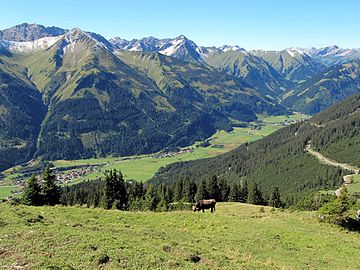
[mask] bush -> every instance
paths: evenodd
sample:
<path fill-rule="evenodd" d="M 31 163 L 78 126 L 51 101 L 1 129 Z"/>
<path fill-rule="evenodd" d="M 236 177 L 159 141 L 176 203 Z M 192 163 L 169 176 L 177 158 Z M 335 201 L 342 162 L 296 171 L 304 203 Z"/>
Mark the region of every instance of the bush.
<path fill-rule="evenodd" d="M 310 211 L 314 211 L 318 210 L 325 204 L 333 201 L 337 198 L 335 194 L 325 193 L 316 193 L 308 196 L 301 200 L 294 206 L 293 205 L 293 209 L 297 210 Z"/>
<path fill-rule="evenodd" d="M 334 200 L 326 203 L 320 208 L 320 212 L 322 215 L 321 219 L 328 222 L 340 225 L 344 224 L 350 217 L 348 211 L 350 207 L 354 202 L 352 197 L 348 195 L 346 187 L 342 187 L 339 196 Z"/>

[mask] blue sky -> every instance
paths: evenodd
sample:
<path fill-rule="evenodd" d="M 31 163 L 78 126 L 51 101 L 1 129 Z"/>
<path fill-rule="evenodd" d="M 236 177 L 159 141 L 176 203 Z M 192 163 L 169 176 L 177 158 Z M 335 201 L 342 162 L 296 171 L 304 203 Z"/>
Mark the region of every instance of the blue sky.
<path fill-rule="evenodd" d="M 108 38 L 115 36 L 119 36 L 126 39 L 139 38 L 146 36 L 165 37 L 173 37 L 183 34 L 198 44 L 207 46 L 214 45 L 219 46 L 225 44 L 241 46 L 248 49 L 258 48 L 269 49 L 281 49 L 294 46 L 305 47 L 320 47 L 334 44 L 349 48 L 360 48 L 360 1 L 345 0 L 341 1 L 309 0 L 298 1 L 272 0 L 207 0 L 180 0 L 176 1 L 164 0 L 33 0 L 1 0 L 0 19 L 0 29 L 4 29 L 23 22 L 28 22 L 67 28 L 80 27 L 81 29 L 99 33 Z"/>

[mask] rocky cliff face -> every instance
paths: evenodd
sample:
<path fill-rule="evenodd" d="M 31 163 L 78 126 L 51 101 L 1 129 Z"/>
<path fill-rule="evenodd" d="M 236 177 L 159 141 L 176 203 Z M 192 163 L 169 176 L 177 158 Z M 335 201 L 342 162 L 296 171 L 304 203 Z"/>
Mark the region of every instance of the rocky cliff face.
<path fill-rule="evenodd" d="M 58 36 L 63 34 L 68 31 L 62 28 L 54 27 L 46 27 L 41 25 L 35 24 L 30 24 L 25 23 L 0 31 L 0 38 L 5 40 L 22 42 L 25 41 L 31 41 L 36 40 L 40 38 Z"/>

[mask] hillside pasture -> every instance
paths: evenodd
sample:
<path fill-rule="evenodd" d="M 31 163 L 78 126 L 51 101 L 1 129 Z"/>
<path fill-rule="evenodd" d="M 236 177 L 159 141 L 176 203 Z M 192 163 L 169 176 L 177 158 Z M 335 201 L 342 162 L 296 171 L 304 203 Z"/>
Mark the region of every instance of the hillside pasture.
<path fill-rule="evenodd" d="M 293 212 L 274 210 L 270 208 L 237 203 L 218 203 L 215 214 L 185 211 L 156 213 L 150 212 L 123 212 L 114 210 L 92 209 L 77 207 L 39 207 L 13 206 L 7 203 L 0 205 L 0 238 L 0 268 L 9 269 L 66 269 L 305 269 L 359 269 L 358 252 L 360 248 L 360 234 L 353 232 L 348 232 L 333 225 L 318 222 L 316 213 L 308 212 Z"/>

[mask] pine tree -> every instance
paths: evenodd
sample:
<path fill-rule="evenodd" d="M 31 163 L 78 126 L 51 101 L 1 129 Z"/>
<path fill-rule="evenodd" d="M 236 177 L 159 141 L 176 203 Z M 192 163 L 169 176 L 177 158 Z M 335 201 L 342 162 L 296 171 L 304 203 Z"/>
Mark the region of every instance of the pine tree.
<path fill-rule="evenodd" d="M 156 207 L 156 211 L 161 211 L 159 212 L 167 211 L 168 209 L 168 204 L 163 196 L 158 203 Z"/>
<path fill-rule="evenodd" d="M 123 209 L 127 203 L 127 197 L 125 183 L 121 171 L 114 170 L 110 170 L 105 172 L 105 176 L 104 183 L 102 203 L 105 209 L 109 209 L 113 207 L 117 209 Z"/>
<path fill-rule="evenodd" d="M 168 186 L 166 186 L 165 196 L 164 197 L 167 203 L 171 203 L 173 200 L 173 194 L 172 189 Z"/>
<path fill-rule="evenodd" d="M 102 204 L 103 208 L 108 209 L 109 209 L 112 207 L 113 203 L 115 200 L 115 196 L 114 183 L 112 171 L 107 171 L 105 172 L 104 183 L 104 187 L 102 200 Z"/>
<path fill-rule="evenodd" d="M 129 197 L 129 203 L 128 201 L 129 206 L 129 210 L 134 211 L 139 211 L 144 210 L 144 199 L 140 198 L 135 198 L 131 197 L 130 199 Z"/>
<path fill-rule="evenodd" d="M 26 185 L 24 189 L 22 200 L 23 203 L 27 205 L 37 206 L 42 205 L 42 200 L 41 187 L 36 178 L 33 174 L 27 181 Z"/>
<path fill-rule="evenodd" d="M 230 187 L 229 200 L 229 201 L 233 202 L 237 202 L 239 201 L 240 193 L 239 185 L 235 182 L 233 182 Z"/>
<path fill-rule="evenodd" d="M 206 186 L 206 182 L 203 180 L 202 179 L 199 185 L 198 184 L 197 191 L 195 196 L 195 200 L 196 202 L 202 199 L 205 199 L 209 197 L 208 194 L 208 192 Z"/>
<path fill-rule="evenodd" d="M 132 198 L 142 198 L 144 195 L 143 183 L 141 182 L 131 181 L 133 182 L 127 182 L 127 186 L 126 188 L 129 199 Z"/>
<path fill-rule="evenodd" d="M 183 196 L 183 181 L 181 180 L 179 181 L 177 181 L 175 185 L 174 194 L 174 201 L 177 202 L 181 200 L 182 200 Z"/>
<path fill-rule="evenodd" d="M 194 202 L 194 200 L 196 192 L 196 186 L 194 182 L 189 180 L 190 179 L 186 178 L 183 183 L 182 196 L 183 200 L 190 203 Z"/>
<path fill-rule="evenodd" d="M 210 197 L 218 201 L 222 200 L 221 199 L 221 193 L 219 188 L 217 176 L 212 176 L 207 183 L 207 190 L 209 194 Z"/>
<path fill-rule="evenodd" d="M 276 207 L 274 208 L 278 208 L 282 207 L 282 202 L 281 202 L 279 189 L 280 188 L 276 187 L 271 191 L 269 198 L 269 206 Z"/>
<path fill-rule="evenodd" d="M 253 183 L 250 187 L 247 200 L 247 203 L 258 205 L 260 205 L 264 204 L 264 200 L 262 196 L 261 190 L 258 188 L 257 183 Z"/>
<path fill-rule="evenodd" d="M 127 204 L 127 196 L 126 185 L 124 180 L 123 175 L 121 171 L 116 171 L 115 169 L 116 181 L 116 191 L 117 189 L 116 198 L 117 202 L 116 207 L 118 209 L 122 209 L 124 210 Z"/>
<path fill-rule="evenodd" d="M 146 210 L 155 211 L 159 202 L 157 191 L 154 185 L 149 185 L 147 188 L 145 195 L 144 208 L 145 206 Z"/>
<path fill-rule="evenodd" d="M 55 175 L 52 174 L 49 166 L 47 166 L 44 171 L 42 176 L 43 180 L 42 190 L 44 202 L 47 205 L 54 205 L 59 203 L 60 201 L 61 194 L 61 190 L 57 184 L 55 182 Z"/>
<path fill-rule="evenodd" d="M 246 180 L 242 182 L 240 190 L 239 198 L 239 202 L 245 203 L 246 201 L 247 203 L 248 193 L 249 193 L 247 181 Z"/>
<path fill-rule="evenodd" d="M 220 201 L 228 201 L 229 194 L 230 190 L 230 188 L 226 180 L 223 177 L 219 179 L 218 183 L 220 191 L 220 197 L 221 195 Z"/>

